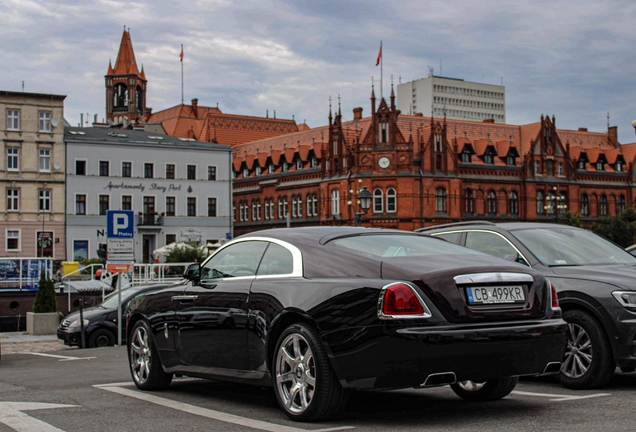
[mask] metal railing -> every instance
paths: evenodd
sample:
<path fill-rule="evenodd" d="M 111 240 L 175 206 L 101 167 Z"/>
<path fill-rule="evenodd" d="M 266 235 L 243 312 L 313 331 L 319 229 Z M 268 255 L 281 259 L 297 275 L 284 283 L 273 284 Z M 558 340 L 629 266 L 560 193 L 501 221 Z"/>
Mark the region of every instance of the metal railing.
<path fill-rule="evenodd" d="M 160 283 L 167 282 L 175 282 L 181 279 L 188 265 L 192 264 L 190 261 L 185 263 L 165 263 L 135 264 L 134 267 L 134 271 L 132 275 L 132 284 Z"/>

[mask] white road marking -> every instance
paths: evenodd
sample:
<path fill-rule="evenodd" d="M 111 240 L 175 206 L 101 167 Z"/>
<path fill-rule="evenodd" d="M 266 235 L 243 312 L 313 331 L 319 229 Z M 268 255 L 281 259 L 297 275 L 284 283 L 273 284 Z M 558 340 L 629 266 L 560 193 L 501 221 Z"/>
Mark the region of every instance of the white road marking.
<path fill-rule="evenodd" d="M 612 394 L 602 393 L 595 394 L 578 396 L 576 395 L 564 395 L 544 393 L 539 393 L 519 391 L 516 390 L 511 393 L 515 394 L 528 396 L 545 397 L 550 398 L 549 401 L 562 401 L 577 400 L 593 398 L 606 396 L 610 396 Z"/>
<path fill-rule="evenodd" d="M 88 360 L 98 358 L 94 356 L 92 357 L 74 357 L 57 355 L 41 353 L 32 352 L 24 353 L 25 354 L 29 354 L 33 355 L 46 357 L 57 358 L 62 359 L 59 361 L 64 361 L 83 360 Z"/>
<path fill-rule="evenodd" d="M 352 426 L 344 426 L 331 428 L 317 429 L 305 429 L 275 424 L 239 416 L 219 411 L 198 407 L 193 405 L 167 399 L 110 384 L 104 385 L 94 385 L 93 387 L 130 397 L 196 415 L 220 421 L 270 432 L 327 432 L 354 429 Z"/>
<path fill-rule="evenodd" d="M 4 424 L 14 430 L 20 432 L 64 432 L 64 431 L 40 420 L 29 416 L 21 411 L 61 408 L 65 408 L 78 407 L 74 405 L 52 404 L 46 403 L 24 402 L 0 402 L 0 423 Z"/>

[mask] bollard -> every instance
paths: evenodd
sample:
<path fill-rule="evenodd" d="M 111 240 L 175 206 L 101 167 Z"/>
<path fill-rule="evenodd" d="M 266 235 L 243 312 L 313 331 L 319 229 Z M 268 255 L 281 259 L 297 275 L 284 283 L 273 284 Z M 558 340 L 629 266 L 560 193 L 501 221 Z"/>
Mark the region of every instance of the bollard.
<path fill-rule="evenodd" d="M 80 328 L 81 338 L 80 342 L 80 346 L 82 349 L 85 348 L 85 329 L 83 321 L 83 299 L 80 299 L 79 302 Z"/>

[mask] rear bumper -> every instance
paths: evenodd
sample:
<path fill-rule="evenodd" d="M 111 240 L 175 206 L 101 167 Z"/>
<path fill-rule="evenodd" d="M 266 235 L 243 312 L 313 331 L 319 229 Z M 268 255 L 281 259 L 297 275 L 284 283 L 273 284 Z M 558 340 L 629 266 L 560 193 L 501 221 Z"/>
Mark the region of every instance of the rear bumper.
<path fill-rule="evenodd" d="M 343 385 L 352 388 L 404 388 L 422 386 L 430 374 L 453 373 L 458 381 L 467 380 L 482 380 L 501 377 L 542 374 L 549 363 L 561 362 L 566 344 L 566 323 L 560 319 L 537 321 L 511 322 L 483 325 L 454 325 L 415 327 L 389 325 L 352 329 L 330 333 L 324 337 L 331 351 L 333 364 L 337 375 Z"/>

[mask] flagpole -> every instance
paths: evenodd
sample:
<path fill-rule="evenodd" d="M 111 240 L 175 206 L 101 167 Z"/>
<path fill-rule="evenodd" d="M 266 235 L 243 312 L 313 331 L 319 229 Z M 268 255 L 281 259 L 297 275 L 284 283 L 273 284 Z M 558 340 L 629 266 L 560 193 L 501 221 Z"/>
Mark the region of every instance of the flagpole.
<path fill-rule="evenodd" d="M 383 98 L 383 61 L 382 44 L 382 40 L 380 49 L 381 55 L 380 59 L 381 73 L 381 101 Z"/>
<path fill-rule="evenodd" d="M 181 44 L 181 54 L 182 52 L 181 59 L 181 84 L 182 96 L 181 100 L 183 106 L 184 103 L 184 88 L 183 69 L 183 44 Z"/>

